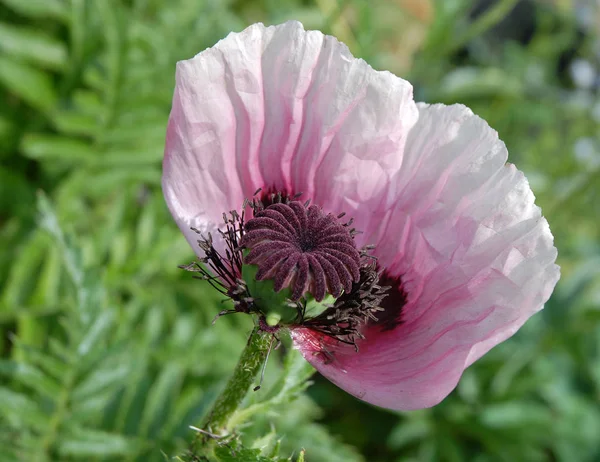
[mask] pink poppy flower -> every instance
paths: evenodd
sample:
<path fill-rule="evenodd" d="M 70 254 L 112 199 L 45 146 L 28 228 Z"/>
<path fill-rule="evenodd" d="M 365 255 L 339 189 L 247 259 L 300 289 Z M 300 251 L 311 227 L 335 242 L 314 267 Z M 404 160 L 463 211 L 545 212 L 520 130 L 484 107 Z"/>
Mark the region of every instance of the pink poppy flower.
<path fill-rule="evenodd" d="M 191 59 L 178 63 L 174 99 L 167 132 L 162 186 L 169 209 L 193 249 L 218 278 L 210 281 L 234 299 L 237 311 L 262 313 L 254 304 L 248 282 L 241 282 L 243 263 L 257 265 L 256 279 L 270 280 L 298 306 L 293 316 L 277 325 L 263 323 L 266 329 L 289 328 L 295 345 L 320 373 L 349 393 L 372 404 L 393 409 L 409 410 L 434 406 L 454 389 L 464 369 L 493 347 L 515 333 L 547 301 L 559 277 L 553 238 L 523 174 L 507 162 L 507 150 L 493 129 L 464 106 L 414 103 L 410 83 L 387 72 L 375 71 L 334 38 L 315 31 L 305 31 L 298 21 L 270 27 L 257 24 L 233 34 Z M 335 305 L 312 317 L 306 313 L 308 300 L 323 300 L 328 293 L 338 297 Z M 253 212 L 241 204 L 254 197 Z M 224 225 L 223 214 L 235 211 Z M 344 220 L 351 219 L 358 235 Z"/>

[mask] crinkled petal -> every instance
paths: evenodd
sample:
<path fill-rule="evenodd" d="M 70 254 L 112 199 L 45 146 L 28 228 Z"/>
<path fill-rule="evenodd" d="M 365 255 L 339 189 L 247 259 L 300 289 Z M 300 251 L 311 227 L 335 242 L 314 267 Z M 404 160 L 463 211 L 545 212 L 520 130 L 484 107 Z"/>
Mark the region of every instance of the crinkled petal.
<path fill-rule="evenodd" d="M 410 85 L 389 73 L 373 71 L 364 61 L 353 58 L 343 44 L 318 32 L 305 32 L 299 23 L 291 22 L 270 28 L 257 24 L 178 65 L 176 86 L 165 147 L 163 188 L 168 207 L 195 250 L 200 253 L 192 226 L 203 232 L 217 230 L 223 213 L 236 208 L 258 188 L 303 194 L 331 213 L 348 212 L 363 233 L 357 237 L 358 246 L 374 242 L 379 264 L 393 276 L 400 277 L 407 296 L 401 326 L 383 332 L 376 326 L 366 328 L 359 352 L 303 329 L 292 332 L 297 346 L 321 372 L 347 391 L 371 403 L 395 409 L 414 409 L 434 405 L 451 391 L 466 367 L 499 342 L 509 337 L 547 300 L 559 276 L 551 233 L 522 174 L 506 163 L 506 149 L 486 123 L 461 106 L 415 106 Z"/>
<path fill-rule="evenodd" d="M 380 222 L 372 222 L 364 239 L 376 244 L 375 253 L 381 266 L 391 275 L 400 278 L 408 300 L 402 311 L 402 323 L 393 330 L 383 331 L 375 325 L 365 329 L 366 340 L 359 342 L 359 351 L 304 329 L 293 331 L 294 342 L 307 359 L 325 376 L 342 388 L 365 401 L 387 408 L 407 410 L 427 407 L 437 404 L 455 387 L 464 369 L 495 345 L 509 337 L 547 301 L 559 277 L 553 237 L 523 174 L 506 162 L 508 152 L 494 130 L 465 106 L 421 105 L 419 109 L 419 120 L 410 132 L 405 150 L 401 153 L 402 165 L 379 204 Z"/>
<path fill-rule="evenodd" d="M 362 60 L 353 58 L 345 45 L 317 31 L 305 31 L 300 23 L 291 21 L 281 25 L 268 27 L 256 24 L 239 33 L 234 33 L 192 59 L 178 63 L 173 104 L 167 132 L 162 184 L 166 201 L 174 218 L 196 252 L 201 253 L 196 243 L 198 236 L 190 228 L 213 232 L 221 223 L 221 213 L 236 209 L 259 188 L 297 193 L 302 192 L 328 211 L 353 213 L 360 222 L 366 223 L 372 214 L 359 206 L 380 193 L 401 165 L 401 159 L 397 155 L 403 148 L 409 130 L 416 120 L 418 112 L 412 98 L 412 88 L 409 83 L 387 72 L 377 72 Z"/>

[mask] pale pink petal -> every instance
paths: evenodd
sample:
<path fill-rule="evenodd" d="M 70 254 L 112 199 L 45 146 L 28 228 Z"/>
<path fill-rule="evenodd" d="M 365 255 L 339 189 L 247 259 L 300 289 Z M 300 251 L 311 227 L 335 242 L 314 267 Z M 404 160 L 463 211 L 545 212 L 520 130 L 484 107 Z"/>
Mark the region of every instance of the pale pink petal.
<path fill-rule="evenodd" d="M 403 164 L 376 210 L 380 220 L 371 224 L 363 240 L 377 244 L 375 252 L 380 264 L 389 274 L 400 277 L 408 300 L 403 309 L 402 324 L 391 331 L 382 332 L 376 325 L 365 330 L 366 340 L 359 342 L 359 352 L 303 329 L 293 332 L 295 342 L 305 356 L 320 372 L 342 388 L 364 400 L 383 407 L 408 410 L 435 405 L 454 388 L 464 369 L 495 345 L 509 337 L 547 301 L 559 277 L 559 268 L 554 264 L 557 254 L 547 222 L 541 215 L 525 177 L 513 165 L 506 165 L 507 151 L 494 130 L 464 106 L 419 105 L 419 120 L 410 132 L 405 150 L 400 154 Z"/>
<path fill-rule="evenodd" d="M 402 159 L 396 154 L 402 151 L 410 127 L 415 123 L 418 112 L 412 98 L 412 88 L 409 83 L 387 72 L 376 72 L 362 60 L 353 58 L 348 49 L 334 38 L 315 31 L 305 32 L 299 22 L 288 22 L 278 26 L 253 25 L 240 33 L 234 33 L 192 59 L 178 63 L 175 90 L 166 141 L 163 180 L 163 189 L 169 209 L 194 249 L 198 252 L 197 236 L 189 227 L 212 232 L 221 224 L 221 213 L 236 209 L 259 188 L 304 193 L 303 198 L 311 199 L 330 212 L 350 212 L 363 224 L 372 214 L 360 205 L 378 196 L 400 166 Z"/>
<path fill-rule="evenodd" d="M 369 402 L 394 409 L 412 409 L 435 405 L 454 388 L 464 368 L 499 342 L 513 334 L 548 298 L 559 276 L 551 233 L 537 206 L 524 176 L 512 166 L 506 166 L 506 149 L 486 123 L 461 106 L 414 106 L 411 85 L 389 73 L 373 71 L 364 61 L 353 58 L 343 44 L 318 32 L 305 32 L 298 22 L 271 27 L 255 25 L 178 65 L 176 86 L 166 143 L 163 182 L 166 201 L 176 221 L 198 254 L 197 237 L 190 227 L 212 232 L 220 225 L 222 213 L 239 207 L 258 188 L 294 193 L 301 192 L 329 212 L 349 212 L 364 233 L 357 238 L 358 245 L 374 242 L 379 263 L 390 275 L 399 276 L 408 298 L 400 327 L 382 333 L 376 325 L 367 329 L 359 353 L 303 328 L 292 333 L 297 346 L 321 372 L 343 388 Z"/>

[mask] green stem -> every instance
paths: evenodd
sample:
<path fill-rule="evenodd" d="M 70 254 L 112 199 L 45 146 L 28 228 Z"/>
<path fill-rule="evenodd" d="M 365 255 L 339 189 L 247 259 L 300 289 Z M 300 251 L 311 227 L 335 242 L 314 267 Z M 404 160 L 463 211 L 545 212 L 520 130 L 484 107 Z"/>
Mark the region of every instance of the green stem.
<path fill-rule="evenodd" d="M 214 404 L 207 418 L 200 428 L 203 430 L 219 437 L 226 436 L 230 432 L 229 423 L 231 418 L 241 404 L 253 383 L 268 354 L 272 339 L 271 335 L 255 327 L 251 334 L 246 346 L 241 355 L 233 374 Z M 198 438 L 194 444 L 194 448 L 200 443 L 205 444 L 210 440 L 206 438 Z"/>

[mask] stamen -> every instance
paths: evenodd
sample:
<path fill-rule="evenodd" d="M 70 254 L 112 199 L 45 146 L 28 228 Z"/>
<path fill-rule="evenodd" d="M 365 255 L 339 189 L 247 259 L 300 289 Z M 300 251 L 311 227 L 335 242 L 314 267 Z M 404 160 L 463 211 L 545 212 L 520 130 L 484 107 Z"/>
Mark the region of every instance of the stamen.
<path fill-rule="evenodd" d="M 379 279 L 379 284 L 387 286 L 387 296 L 381 303 L 381 310 L 376 315 L 376 320 L 370 320 L 369 325 L 380 327 L 380 331 L 385 331 L 392 330 L 403 322 L 401 318 L 403 308 L 406 303 L 406 294 L 403 290 L 400 278 L 395 278 L 383 273 Z"/>
<path fill-rule="evenodd" d="M 388 295 L 390 287 L 379 285 L 379 275 L 374 264 L 360 267 L 360 280 L 352 285 L 352 289 L 337 299 L 333 305 L 314 318 L 302 320 L 299 324 L 334 338 L 343 343 L 352 344 L 358 352 L 357 340 L 363 338 L 362 329 L 366 324 L 379 323 L 379 314 L 386 311 L 381 304 Z"/>
<path fill-rule="evenodd" d="M 205 235 L 195 228 L 190 228 L 199 235 L 198 245 L 205 252 L 205 257 L 186 265 L 179 265 L 181 269 L 201 274 L 196 278 L 205 280 L 220 293 L 230 298 L 233 302 L 234 306 L 233 310 L 222 310 L 213 320 L 230 313 L 238 312 L 251 313 L 258 312 L 253 299 L 250 295 L 246 283 L 240 278 L 243 256 L 239 247 L 239 243 L 244 234 L 245 220 L 245 214 L 233 210 L 228 215 L 224 213 L 223 218 L 225 229 L 218 231 L 225 245 L 225 256 L 215 249 L 211 233 Z"/>
<path fill-rule="evenodd" d="M 216 251 L 211 233 L 205 235 L 194 229 L 200 236 L 198 243 L 206 256 L 193 263 L 180 267 L 195 274 L 233 301 L 233 309 L 223 309 L 215 318 L 234 312 L 257 314 L 260 330 L 274 334 L 282 327 L 278 324 L 270 325 L 250 292 L 247 283 L 241 278 L 243 264 L 258 265 L 255 276 L 256 280 L 273 279 L 276 292 L 289 287 L 291 295 L 287 300 L 288 305 L 296 314 L 294 322 L 286 324 L 314 330 L 338 341 L 352 345 L 358 350 L 357 342 L 368 329 L 392 330 L 401 322 L 401 311 L 406 299 L 400 280 L 381 273 L 376 258 L 368 253 L 374 246 L 367 246 L 357 251 L 353 236 L 358 232 L 352 227 L 352 219 L 345 223 L 339 221 L 345 214 L 325 214 L 318 205 L 297 201 L 301 194 L 290 195 L 285 192 L 266 192 L 259 190 L 254 195 L 261 193 L 262 197 L 244 201 L 241 214 L 235 211 L 223 215 L 224 229 L 218 231 L 225 245 L 223 251 Z M 320 302 L 330 293 L 336 300 L 315 317 L 307 316 L 307 292 Z M 253 211 L 253 218 L 246 222 L 244 211 L 248 207 Z M 244 249 L 248 250 L 244 258 Z"/>

